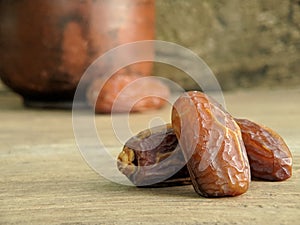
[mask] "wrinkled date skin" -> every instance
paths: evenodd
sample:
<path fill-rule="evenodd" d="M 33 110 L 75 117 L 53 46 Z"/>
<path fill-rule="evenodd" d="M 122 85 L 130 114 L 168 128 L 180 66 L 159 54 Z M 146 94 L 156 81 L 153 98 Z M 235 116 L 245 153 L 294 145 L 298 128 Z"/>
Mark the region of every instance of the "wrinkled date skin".
<path fill-rule="evenodd" d="M 200 196 L 209 197 L 236 196 L 245 193 L 249 186 L 251 180 L 249 163 L 239 127 L 231 115 L 224 110 L 220 105 L 201 92 L 192 91 L 185 93 L 174 103 L 172 111 L 172 125 L 181 147 L 185 158 L 187 162 L 187 166 L 194 189 Z"/>
<path fill-rule="evenodd" d="M 245 146 L 249 161 L 251 172 L 251 177 L 261 179 L 273 181 L 280 181 L 288 179 L 292 174 L 292 155 L 283 139 L 274 131 L 266 127 L 245 119 L 235 119 L 241 129 L 243 142 Z M 184 181 L 184 184 L 190 184 L 189 174 L 186 166 L 171 178 L 158 185 L 168 184 L 168 182 L 173 185 L 181 184 L 181 181 Z M 173 129 L 169 128 L 167 135 L 171 138 L 176 138 L 175 134 Z M 149 140 L 152 139 L 160 139 L 163 133 L 154 133 Z M 147 157 L 142 160 L 151 161 Z M 173 180 L 174 177 L 181 178 L 178 180 Z M 126 151 L 128 156 L 130 155 L 130 151 Z M 148 130 L 141 132 L 141 134 L 145 132 Z M 176 149 L 174 144 L 174 150 Z"/>
<path fill-rule="evenodd" d="M 121 153 L 119 154 L 117 162 L 118 169 L 135 185 L 140 187 L 147 186 L 154 186 L 158 187 L 190 184 L 190 179 L 183 155 L 178 143 L 176 136 L 170 124 L 167 124 L 142 131 L 138 134 L 127 141 Z"/>
<path fill-rule="evenodd" d="M 255 123 L 249 120 L 245 119 L 236 119 L 236 121 L 241 128 L 243 140 L 247 151 L 248 157 L 251 167 L 251 175 L 256 178 L 274 181 L 280 181 L 288 179 L 292 174 L 292 156 L 290 151 L 288 147 L 282 138 L 274 131 L 269 128 Z"/>
<path fill-rule="evenodd" d="M 87 93 L 87 97 L 88 101 L 91 106 L 95 105 L 95 111 L 96 113 L 125 112 L 141 112 L 149 110 L 158 109 L 165 105 L 170 94 L 168 87 L 158 80 L 153 77 L 143 77 L 139 75 L 129 74 L 123 73 L 119 73 L 114 75 L 106 81 L 105 79 L 98 79 L 94 81 L 88 89 Z"/>

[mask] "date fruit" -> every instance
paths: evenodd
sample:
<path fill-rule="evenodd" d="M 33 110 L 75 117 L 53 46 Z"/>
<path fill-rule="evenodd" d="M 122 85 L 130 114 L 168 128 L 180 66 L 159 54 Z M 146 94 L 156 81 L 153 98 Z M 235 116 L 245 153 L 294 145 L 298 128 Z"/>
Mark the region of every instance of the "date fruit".
<path fill-rule="evenodd" d="M 117 162 L 118 169 L 135 185 L 140 187 L 145 186 L 157 186 L 155 187 L 168 186 L 190 184 L 190 179 L 184 158 L 175 134 L 170 124 L 167 124 L 142 131 L 138 134 L 127 141 L 121 153 L 119 154 Z"/>
<path fill-rule="evenodd" d="M 281 136 L 271 129 L 265 126 L 263 126 L 246 119 L 235 119 L 241 129 L 243 139 L 249 159 L 251 171 L 251 175 L 256 178 L 274 181 L 279 181 L 288 179 L 292 174 L 292 156 L 290 151 L 288 147 L 284 141 Z"/>
<path fill-rule="evenodd" d="M 172 125 L 187 163 L 187 167 L 189 172 L 194 189 L 200 195 L 206 197 L 211 197 L 234 196 L 242 194 L 247 191 L 251 180 L 250 173 L 250 168 L 245 147 L 243 143 L 240 129 L 232 116 L 224 110 L 222 106 L 201 92 L 191 91 L 184 94 L 177 99 L 173 106 L 172 113 Z"/>
<path fill-rule="evenodd" d="M 245 119 L 235 119 L 240 128 L 242 133 L 242 137 L 248 157 L 251 173 L 251 177 L 261 179 L 273 181 L 281 181 L 289 178 L 292 174 L 292 155 L 284 141 L 276 132 L 266 127 Z M 183 183 L 186 184 L 190 184 L 190 177 L 186 166 L 185 166 L 173 176 L 162 183 L 159 183 L 158 186 L 179 185 Z M 158 133 L 158 132 L 151 133 L 149 140 L 154 141 L 163 137 L 176 138 L 175 142 L 177 141 L 174 131 L 168 123 L 168 131 L 165 135 L 163 132 Z M 126 162 L 125 157 L 130 159 L 130 154 L 132 154 L 133 150 L 123 152 L 126 153 L 122 158 L 123 162 Z M 149 130 L 145 130 L 139 134 L 144 134 L 151 131 Z M 151 160 L 145 155 L 146 162 Z M 180 146 L 174 146 L 174 150 Z M 127 166 L 132 162 L 124 164 Z M 153 129 L 159 130 L 159 127 Z M 181 157 L 182 161 L 186 159 Z"/>
<path fill-rule="evenodd" d="M 93 106 L 95 105 L 95 113 L 109 113 L 113 110 L 115 112 L 141 112 L 149 110 L 158 109 L 165 105 L 170 94 L 169 92 L 169 88 L 157 79 L 154 77 L 143 77 L 139 75 L 130 74 L 122 73 L 117 73 L 107 80 L 100 78 L 95 80 L 88 89 L 87 94 L 87 98 L 90 105 Z M 99 89 L 100 91 L 98 96 Z"/>

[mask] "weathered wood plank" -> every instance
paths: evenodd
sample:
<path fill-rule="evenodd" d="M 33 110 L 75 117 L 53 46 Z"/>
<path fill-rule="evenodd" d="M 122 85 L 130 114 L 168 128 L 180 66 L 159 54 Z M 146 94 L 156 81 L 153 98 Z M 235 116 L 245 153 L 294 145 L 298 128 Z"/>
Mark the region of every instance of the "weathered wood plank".
<path fill-rule="evenodd" d="M 292 151 L 294 158 L 293 177 L 285 182 L 271 182 L 253 181 L 247 193 L 241 196 L 232 198 L 206 199 L 197 196 L 191 186 L 143 189 L 113 183 L 101 177 L 88 166 L 79 153 L 74 138 L 70 111 L 26 109 L 22 107 L 21 102 L 18 97 L 13 94 L 0 92 L 0 116 L 1 120 L 0 131 L 0 224 L 298 224 L 300 219 L 300 109 L 299 105 L 300 91 L 296 90 L 288 91 L 259 91 L 227 93 L 225 97 L 227 104 L 228 110 L 238 117 L 247 117 L 266 124 L 279 132 L 286 140 Z M 167 121 L 169 117 L 169 108 L 160 111 L 144 114 L 135 114 L 132 120 L 132 130 L 135 132 L 146 127 L 152 117 L 158 116 Z M 120 144 L 115 139 L 109 127 L 111 117 L 96 115 L 97 124 L 104 124 L 107 131 L 103 136 L 110 146 L 117 149 Z"/>

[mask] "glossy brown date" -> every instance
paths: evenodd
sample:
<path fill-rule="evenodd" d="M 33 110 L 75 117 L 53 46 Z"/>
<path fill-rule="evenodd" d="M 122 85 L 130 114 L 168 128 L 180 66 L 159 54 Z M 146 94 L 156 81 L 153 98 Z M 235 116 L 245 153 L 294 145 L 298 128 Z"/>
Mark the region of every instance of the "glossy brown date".
<path fill-rule="evenodd" d="M 246 148 L 251 169 L 251 175 L 256 178 L 274 181 L 279 181 L 288 179 L 292 174 L 292 156 L 290 151 L 288 147 L 280 135 L 266 126 L 263 126 L 246 119 L 236 119 L 236 121 L 241 128 L 243 140 Z"/>
<path fill-rule="evenodd" d="M 242 135 L 249 161 L 251 172 L 251 177 L 256 178 L 273 181 L 281 181 L 289 178 L 292 174 L 292 155 L 283 139 L 271 129 L 248 120 L 244 119 L 235 119 L 241 129 Z M 190 177 L 186 166 L 185 166 L 173 176 L 161 183 L 157 184 L 158 186 L 162 186 L 186 184 L 190 184 Z M 148 133 L 148 141 L 155 142 L 163 137 L 169 137 L 169 143 L 177 141 L 174 131 L 168 123 L 168 132 L 165 134 L 161 132 Z M 125 149 L 122 157 L 120 157 L 126 166 L 130 166 L 131 162 L 128 162 L 128 158 L 134 156 L 134 151 L 132 150 Z M 146 155 L 143 160 L 150 162 L 153 155 L 149 154 L 149 159 Z M 170 151 L 174 151 L 178 146 L 174 144 L 170 149 Z M 150 130 L 141 131 L 141 136 L 146 133 L 151 131 Z M 183 161 L 184 158 L 180 157 Z M 143 140 L 140 136 L 141 140 L 139 142 Z M 153 128 L 156 129 L 160 128 Z"/>
<path fill-rule="evenodd" d="M 140 187 L 145 186 L 158 186 L 156 187 L 190 184 L 190 179 L 183 155 L 178 143 L 176 136 L 170 124 L 167 124 L 142 131 L 138 134 L 127 141 L 121 153 L 119 154 L 117 162 L 118 169 L 135 185 Z"/>
<path fill-rule="evenodd" d="M 185 93 L 177 99 L 173 106 L 172 113 L 172 125 L 181 147 L 185 158 L 187 162 L 187 166 L 194 189 L 199 195 L 207 197 L 236 196 L 246 192 L 250 183 L 250 169 L 246 151 L 242 139 L 241 132 L 239 127 L 231 115 L 224 110 L 220 105 L 201 92 L 194 91 Z"/>

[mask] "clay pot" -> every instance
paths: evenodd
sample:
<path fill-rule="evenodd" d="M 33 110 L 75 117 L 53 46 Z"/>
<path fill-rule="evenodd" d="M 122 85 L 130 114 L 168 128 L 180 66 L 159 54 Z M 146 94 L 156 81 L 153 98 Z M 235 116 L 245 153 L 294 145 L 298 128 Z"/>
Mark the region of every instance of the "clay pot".
<path fill-rule="evenodd" d="M 141 77 L 140 75 L 121 73 L 117 73 L 107 80 L 103 79 L 96 79 L 88 89 L 87 94 L 88 103 L 94 108 L 96 113 L 118 113 L 139 112 L 143 112 L 162 108 L 167 103 L 170 96 L 170 91 L 168 86 L 167 86 L 155 77 Z"/>
<path fill-rule="evenodd" d="M 154 39 L 154 0 L 63 0 L 59 1 L 47 0 L 18 0 L 10 1 L 0 1 L 0 76 L 5 84 L 24 97 L 26 101 L 41 101 L 46 102 L 71 101 L 79 81 L 87 67 L 98 57 L 108 50 L 120 44 L 141 40 Z M 140 63 L 131 67 L 132 72 L 147 75 L 151 74 L 152 63 Z"/>

